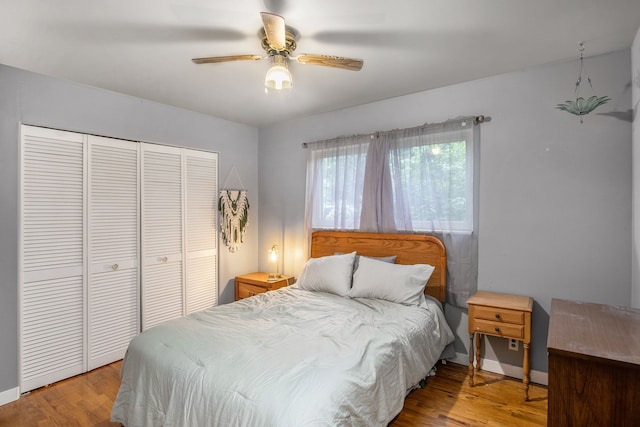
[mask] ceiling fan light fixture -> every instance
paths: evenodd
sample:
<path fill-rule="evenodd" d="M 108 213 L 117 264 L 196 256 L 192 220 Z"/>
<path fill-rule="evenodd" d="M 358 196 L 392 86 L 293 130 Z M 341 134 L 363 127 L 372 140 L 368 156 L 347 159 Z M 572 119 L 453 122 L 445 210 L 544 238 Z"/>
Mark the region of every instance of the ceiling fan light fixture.
<path fill-rule="evenodd" d="M 265 81 L 265 90 L 268 94 L 269 91 L 280 91 L 290 89 L 292 86 L 292 77 L 287 66 L 285 57 L 281 55 L 271 55 L 272 64 L 266 74 Z"/>
<path fill-rule="evenodd" d="M 304 64 L 315 65 L 355 71 L 359 71 L 363 65 L 363 60 L 353 58 L 307 53 L 295 56 L 291 55 L 296 50 L 299 33 L 296 29 L 287 26 L 282 16 L 267 12 L 261 12 L 263 26 L 258 33 L 262 47 L 268 56 L 262 56 L 251 54 L 193 58 L 192 61 L 197 64 L 205 64 L 235 61 L 252 61 L 269 58 L 271 65 L 265 76 L 265 92 L 283 92 L 292 88 L 292 77 L 287 64 L 289 60 Z"/>

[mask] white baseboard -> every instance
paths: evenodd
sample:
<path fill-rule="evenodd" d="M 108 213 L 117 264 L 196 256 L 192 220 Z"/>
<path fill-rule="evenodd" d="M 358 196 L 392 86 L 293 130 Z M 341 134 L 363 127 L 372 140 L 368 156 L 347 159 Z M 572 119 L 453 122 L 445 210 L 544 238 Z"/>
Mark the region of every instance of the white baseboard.
<path fill-rule="evenodd" d="M 20 395 L 19 391 L 19 387 L 15 387 L 15 388 L 0 392 L 0 406 L 14 401 L 19 399 Z"/>
<path fill-rule="evenodd" d="M 523 375 L 522 371 L 522 367 L 507 364 L 492 360 L 485 359 L 481 359 L 481 369 L 491 372 L 519 379 L 522 379 Z M 548 384 L 548 373 L 546 372 L 531 370 L 530 377 L 531 382 L 547 386 Z M 456 357 L 453 359 L 449 359 L 450 362 L 468 366 L 469 362 L 469 358 L 468 354 L 456 353 Z"/>

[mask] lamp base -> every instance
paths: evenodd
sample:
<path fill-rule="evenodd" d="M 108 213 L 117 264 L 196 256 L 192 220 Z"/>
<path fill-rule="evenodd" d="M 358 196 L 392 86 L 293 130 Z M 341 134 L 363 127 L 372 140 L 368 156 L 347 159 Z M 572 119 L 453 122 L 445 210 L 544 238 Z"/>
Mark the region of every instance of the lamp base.
<path fill-rule="evenodd" d="M 282 275 L 276 274 L 269 274 L 266 280 L 268 281 L 266 282 L 274 282 L 280 280 L 281 276 Z"/>

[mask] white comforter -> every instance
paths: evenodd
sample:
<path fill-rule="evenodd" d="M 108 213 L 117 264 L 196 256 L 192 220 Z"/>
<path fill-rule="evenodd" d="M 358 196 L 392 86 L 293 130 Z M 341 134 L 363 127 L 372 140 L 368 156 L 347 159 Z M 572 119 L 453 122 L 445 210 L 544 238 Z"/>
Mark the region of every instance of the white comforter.
<path fill-rule="evenodd" d="M 122 383 L 112 410 L 112 421 L 123 423 L 127 427 L 150 426 L 194 427 L 199 426 L 292 426 L 384 426 L 401 411 L 407 391 L 427 375 L 445 347 L 454 338 L 436 301 L 428 301 L 421 307 L 410 307 L 379 300 L 345 298 L 326 293 L 307 291 L 291 287 L 263 294 L 231 304 L 215 307 L 149 329 L 132 340 L 122 366 Z"/>

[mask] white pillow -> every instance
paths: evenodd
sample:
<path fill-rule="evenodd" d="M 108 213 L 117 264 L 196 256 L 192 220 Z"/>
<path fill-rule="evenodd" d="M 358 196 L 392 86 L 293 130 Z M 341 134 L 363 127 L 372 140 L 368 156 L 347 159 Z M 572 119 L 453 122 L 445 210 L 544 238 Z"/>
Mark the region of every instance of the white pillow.
<path fill-rule="evenodd" d="M 407 305 L 419 305 L 423 298 L 424 289 L 428 280 L 436 267 L 425 264 L 404 265 L 382 262 L 361 256 L 359 268 L 353 274 L 353 284 L 349 297 L 356 298 L 376 298 Z"/>
<path fill-rule="evenodd" d="M 353 268 L 356 252 L 342 255 L 335 255 L 309 259 L 305 265 L 303 270 L 297 282 L 299 288 L 314 291 L 318 291 L 332 293 L 341 296 L 346 296 L 349 292 L 351 284 Z"/>

